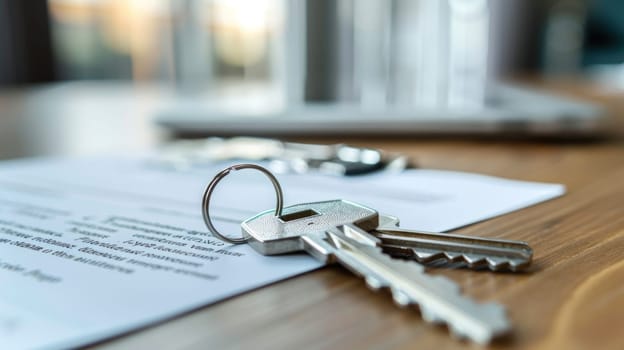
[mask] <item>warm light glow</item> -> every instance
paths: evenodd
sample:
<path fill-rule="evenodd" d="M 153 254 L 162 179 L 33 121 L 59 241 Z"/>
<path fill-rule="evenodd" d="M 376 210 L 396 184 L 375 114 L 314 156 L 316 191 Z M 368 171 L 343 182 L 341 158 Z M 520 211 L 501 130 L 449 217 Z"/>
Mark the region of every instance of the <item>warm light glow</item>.
<path fill-rule="evenodd" d="M 210 9 L 212 31 L 214 36 L 214 43 L 218 56 L 226 63 L 239 66 L 249 66 L 258 62 L 267 54 L 269 41 L 281 21 L 281 17 L 277 8 L 278 2 L 273 0 L 214 0 Z"/>
<path fill-rule="evenodd" d="M 84 27 L 98 28 L 107 47 L 116 52 L 130 56 L 132 60 L 133 78 L 137 80 L 144 80 L 152 76 L 157 68 L 157 59 L 160 55 L 158 51 L 161 46 L 163 28 L 167 28 L 170 24 L 169 0 L 49 0 L 49 8 L 53 19 L 61 24 L 77 26 L 74 30 L 80 30 Z"/>
<path fill-rule="evenodd" d="M 182 3 L 177 0 L 49 0 L 49 9 L 54 22 L 66 28 L 72 33 L 83 30 L 87 34 L 78 36 L 85 39 L 85 44 L 76 43 L 75 35 L 63 38 L 73 50 L 73 57 L 84 56 L 87 61 L 98 55 L 94 48 L 104 43 L 105 49 L 131 58 L 133 76 L 134 80 L 145 80 L 156 75 L 160 64 L 159 59 L 169 55 L 165 52 L 173 40 L 171 32 L 176 20 L 190 20 L 186 18 L 176 18 L 173 4 Z M 251 67 L 263 60 L 270 59 L 270 43 L 276 35 L 283 20 L 281 11 L 283 6 L 283 0 L 197 0 L 192 7 L 203 12 L 198 18 L 202 20 L 198 27 L 206 30 L 203 34 L 208 45 L 213 47 L 214 53 L 220 61 L 233 66 L 244 67 Z"/>

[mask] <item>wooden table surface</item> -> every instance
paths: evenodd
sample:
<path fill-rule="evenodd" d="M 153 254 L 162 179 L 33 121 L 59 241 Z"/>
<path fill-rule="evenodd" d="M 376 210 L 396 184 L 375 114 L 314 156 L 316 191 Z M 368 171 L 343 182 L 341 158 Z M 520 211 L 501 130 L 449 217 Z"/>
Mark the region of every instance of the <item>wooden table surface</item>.
<path fill-rule="evenodd" d="M 526 273 L 496 273 L 458 269 L 428 268 L 429 273 L 444 275 L 459 283 L 466 294 L 481 301 L 496 301 L 505 305 L 513 325 L 513 334 L 492 344 L 491 348 L 579 349 L 624 349 L 624 141 L 622 137 L 613 137 L 607 140 L 592 142 L 509 141 L 376 139 L 370 140 L 349 140 L 350 144 L 376 147 L 411 155 L 421 167 L 475 172 L 523 180 L 563 183 L 567 188 L 567 194 L 559 198 L 454 231 L 466 234 L 528 241 L 534 249 L 534 262 Z M 364 282 L 338 266 L 332 266 L 228 299 L 151 327 L 95 345 L 96 349 L 210 349 L 243 348 L 277 349 L 310 348 L 353 349 L 362 348 L 447 349 L 480 348 L 473 344 L 451 338 L 446 328 L 425 323 L 414 309 L 398 309 L 387 293 L 374 292 L 366 288 Z M 564 83 L 552 88 L 602 101 L 595 91 Z M 617 104 L 622 95 L 609 101 Z"/>

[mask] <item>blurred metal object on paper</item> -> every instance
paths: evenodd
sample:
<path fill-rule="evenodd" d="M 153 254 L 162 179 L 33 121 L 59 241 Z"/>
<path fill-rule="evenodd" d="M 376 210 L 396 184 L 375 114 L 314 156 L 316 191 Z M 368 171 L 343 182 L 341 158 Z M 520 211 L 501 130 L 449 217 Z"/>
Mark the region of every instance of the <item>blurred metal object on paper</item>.
<path fill-rule="evenodd" d="M 343 144 L 325 145 L 285 142 L 273 139 L 245 137 L 223 138 L 212 137 L 207 139 L 174 141 L 162 147 L 151 161 L 151 165 L 166 167 L 179 171 L 184 171 L 205 165 L 234 160 L 259 161 L 268 161 L 272 171 L 279 173 L 295 173 L 304 174 L 314 172 L 338 176 L 345 176 L 365 174 L 380 171 L 401 171 L 411 166 L 409 159 L 405 155 L 391 154 L 375 149 L 355 147 Z"/>

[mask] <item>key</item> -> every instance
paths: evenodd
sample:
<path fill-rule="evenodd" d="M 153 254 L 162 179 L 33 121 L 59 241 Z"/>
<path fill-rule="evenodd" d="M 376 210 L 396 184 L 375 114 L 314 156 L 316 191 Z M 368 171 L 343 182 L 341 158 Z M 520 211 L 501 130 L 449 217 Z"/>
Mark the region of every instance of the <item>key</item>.
<path fill-rule="evenodd" d="M 367 232 L 379 226 L 379 215 L 375 210 L 343 200 L 336 200 L 295 205 L 283 209 L 283 214 L 279 217 L 274 216 L 272 211 L 263 212 L 241 223 L 243 234 L 254 249 L 265 255 L 271 255 L 305 251 L 326 264 L 339 263 L 356 274 L 363 277 L 367 285 L 375 291 L 386 287 L 390 290 L 394 300 L 399 306 L 418 305 L 424 320 L 433 323 L 446 323 L 453 334 L 461 338 L 468 338 L 477 343 L 486 344 L 494 338 L 509 332 L 510 326 L 502 306 L 495 303 L 481 304 L 461 295 L 459 286 L 447 278 L 427 275 L 422 265 L 412 261 L 394 259 L 380 250 L 380 240 Z"/>
<path fill-rule="evenodd" d="M 379 227 L 369 232 L 381 240 L 381 246 L 384 252 L 396 257 L 411 258 L 423 263 L 429 263 L 442 260 L 449 262 L 463 262 L 470 268 L 481 268 L 486 267 L 493 271 L 521 271 L 530 265 L 533 253 L 532 249 L 526 242 L 510 240 L 484 238 L 462 235 L 411 230 L 407 230 L 398 227 L 399 219 L 388 215 L 380 215 Z"/>

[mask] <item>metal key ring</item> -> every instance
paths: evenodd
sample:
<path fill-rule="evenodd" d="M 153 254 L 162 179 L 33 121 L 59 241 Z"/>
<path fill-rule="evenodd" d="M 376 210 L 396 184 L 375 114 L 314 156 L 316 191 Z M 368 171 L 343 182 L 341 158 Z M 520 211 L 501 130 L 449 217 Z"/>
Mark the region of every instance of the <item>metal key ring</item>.
<path fill-rule="evenodd" d="M 209 205 L 212 194 L 217 184 L 231 172 L 244 169 L 255 169 L 265 174 L 269 178 L 273 185 L 277 196 L 277 200 L 275 212 L 275 216 L 281 216 L 283 207 L 283 193 L 279 182 L 271 172 L 265 168 L 255 164 L 237 164 L 224 169 L 215 176 L 205 189 L 202 202 L 202 209 L 203 219 L 207 227 L 213 235 L 222 240 L 234 244 L 239 244 L 246 243 L 249 238 L 242 237 L 240 238 L 230 238 L 220 233 L 214 226 L 210 217 L 209 209 Z"/>

